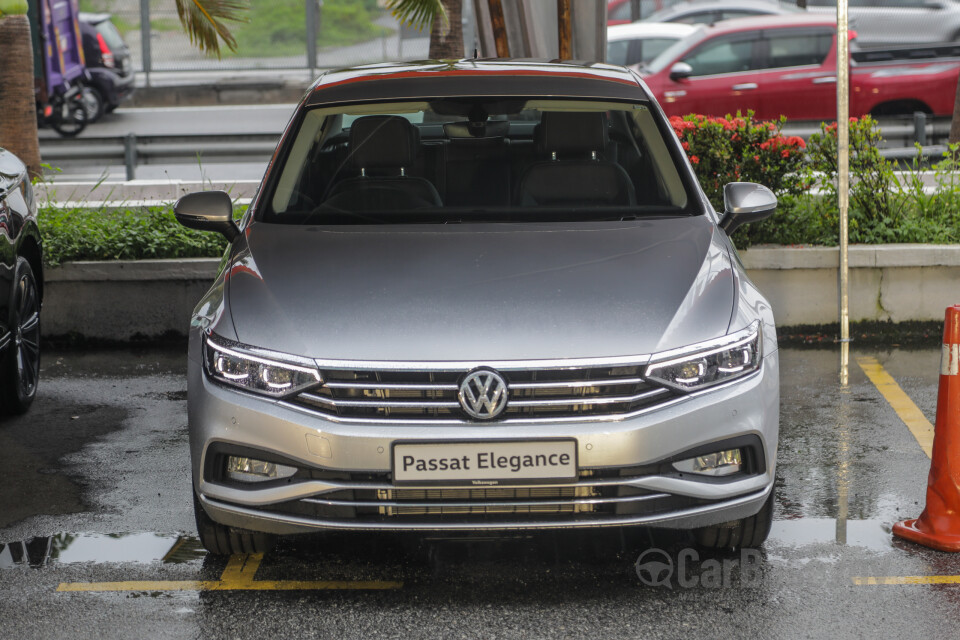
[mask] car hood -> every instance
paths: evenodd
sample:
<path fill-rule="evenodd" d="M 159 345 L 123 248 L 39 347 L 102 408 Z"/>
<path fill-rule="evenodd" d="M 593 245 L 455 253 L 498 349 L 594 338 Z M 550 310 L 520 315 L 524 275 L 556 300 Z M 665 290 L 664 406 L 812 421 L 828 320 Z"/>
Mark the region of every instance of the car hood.
<path fill-rule="evenodd" d="M 254 223 L 245 230 L 246 244 L 227 266 L 228 300 L 236 335 L 241 342 L 273 350 L 323 359 L 395 361 L 478 361 L 643 355 L 724 335 L 729 327 L 735 295 L 733 271 L 727 251 L 714 234 L 722 233 L 705 216 L 606 223 L 351 226 L 329 227 Z"/>

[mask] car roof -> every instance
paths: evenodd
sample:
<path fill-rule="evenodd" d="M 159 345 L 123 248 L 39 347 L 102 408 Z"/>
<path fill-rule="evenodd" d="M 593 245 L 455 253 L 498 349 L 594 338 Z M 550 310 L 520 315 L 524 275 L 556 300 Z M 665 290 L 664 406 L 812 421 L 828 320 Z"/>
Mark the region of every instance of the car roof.
<path fill-rule="evenodd" d="M 523 97 L 540 96 L 626 100 L 651 100 L 646 89 L 633 73 L 624 67 L 600 63 L 522 59 L 464 59 L 457 61 L 427 61 L 374 64 L 325 72 L 311 87 L 305 105 L 315 105 L 342 102 L 485 96 Z"/>
<path fill-rule="evenodd" d="M 699 0 L 680 2 L 654 13 L 650 17 L 656 17 L 688 12 L 694 10 L 702 10 L 706 11 L 713 10 L 747 9 L 768 10 L 772 12 L 794 14 L 804 11 L 795 6 L 769 0 Z"/>
<path fill-rule="evenodd" d="M 683 23 L 651 23 L 641 21 L 632 23 L 610 26 L 607 30 L 607 41 L 617 41 L 617 40 L 665 36 L 683 38 L 696 30 L 696 26 Z"/>
<path fill-rule="evenodd" d="M 795 27 L 820 26 L 836 27 L 836 18 L 831 15 L 811 13 L 794 13 L 782 15 L 765 15 L 731 19 L 718 22 L 712 25 L 705 25 L 709 36 L 724 33 L 732 33 L 744 31 L 752 31 L 762 29 L 771 29 Z"/>

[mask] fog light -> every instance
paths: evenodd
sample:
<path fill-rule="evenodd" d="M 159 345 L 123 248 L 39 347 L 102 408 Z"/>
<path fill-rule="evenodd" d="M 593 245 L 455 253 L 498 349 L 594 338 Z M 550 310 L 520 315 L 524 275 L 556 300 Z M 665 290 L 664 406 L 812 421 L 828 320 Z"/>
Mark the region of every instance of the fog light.
<path fill-rule="evenodd" d="M 244 482 L 260 482 L 289 477 L 295 474 L 297 469 L 293 467 L 245 457 L 228 456 L 226 474 L 229 479 Z"/>
<path fill-rule="evenodd" d="M 673 467 L 679 471 L 714 476 L 726 476 L 740 471 L 742 464 L 741 451 L 737 449 L 731 449 L 717 452 L 680 461 L 673 463 Z"/>

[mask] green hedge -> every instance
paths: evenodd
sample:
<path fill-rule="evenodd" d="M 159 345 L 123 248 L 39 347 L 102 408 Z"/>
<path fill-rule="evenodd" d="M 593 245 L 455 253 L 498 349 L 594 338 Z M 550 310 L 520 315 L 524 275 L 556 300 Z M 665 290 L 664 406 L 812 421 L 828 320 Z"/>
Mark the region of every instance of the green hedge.
<path fill-rule="evenodd" d="M 89 260 L 127 260 L 169 258 L 214 257 L 223 255 L 227 242 L 220 234 L 188 230 L 177 222 L 170 208 L 162 207 L 123 209 L 104 211 L 95 209 L 42 207 L 38 216 L 44 243 L 44 260 L 47 265 L 56 265 L 66 261 Z"/>

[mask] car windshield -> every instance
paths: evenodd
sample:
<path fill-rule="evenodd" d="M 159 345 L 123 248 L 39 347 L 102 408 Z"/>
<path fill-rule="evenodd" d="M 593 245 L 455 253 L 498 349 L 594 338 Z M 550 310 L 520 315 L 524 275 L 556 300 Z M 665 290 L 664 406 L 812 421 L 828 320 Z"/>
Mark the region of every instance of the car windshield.
<path fill-rule="evenodd" d="M 642 69 L 644 73 L 655 74 L 660 72 L 673 62 L 683 53 L 705 38 L 708 30 L 701 26 L 697 30 L 686 37 L 679 40 L 661 53 Z"/>
<path fill-rule="evenodd" d="M 689 215 L 702 213 L 699 202 L 688 195 L 693 191 L 689 174 L 677 168 L 683 161 L 667 124 L 656 117 L 649 102 L 638 103 L 530 98 L 459 98 L 321 107 L 306 110 L 284 152 L 280 168 L 272 173 L 257 218 L 269 222 L 300 224 L 336 224 L 558 220 L 619 220 L 651 215 Z"/>

